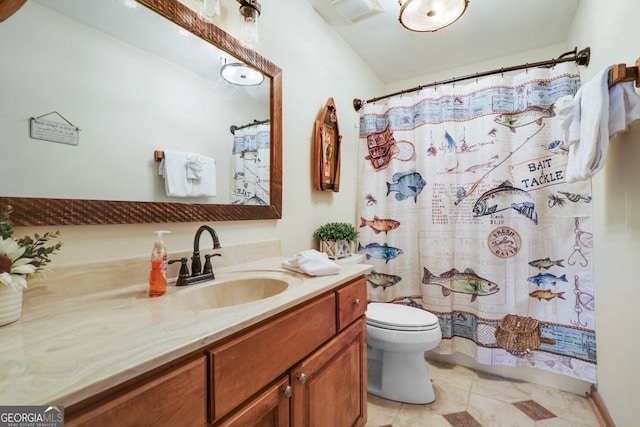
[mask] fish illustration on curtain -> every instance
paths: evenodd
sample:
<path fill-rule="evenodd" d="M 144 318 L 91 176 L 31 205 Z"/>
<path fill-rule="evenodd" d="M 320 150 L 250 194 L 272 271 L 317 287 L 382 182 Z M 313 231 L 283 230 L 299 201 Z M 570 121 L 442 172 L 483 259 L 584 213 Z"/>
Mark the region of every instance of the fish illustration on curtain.
<path fill-rule="evenodd" d="M 568 157 L 557 115 L 556 101 L 563 96 L 574 96 L 581 84 L 574 64 L 562 64 L 550 69 L 532 69 L 515 76 L 491 76 L 474 83 L 438 86 L 364 105 L 360 113 L 358 199 L 357 213 L 362 219 L 358 249 L 375 268 L 368 281 L 369 300 L 418 305 L 438 316 L 444 339 L 435 351 L 444 354 L 461 352 L 484 364 L 534 367 L 592 382 L 596 382 L 596 360 L 591 225 L 591 181 L 567 183 L 564 176 Z M 397 141 L 406 141 L 415 147 L 413 158 L 399 162 L 397 158 Z M 402 224 L 387 232 L 375 218 Z"/>

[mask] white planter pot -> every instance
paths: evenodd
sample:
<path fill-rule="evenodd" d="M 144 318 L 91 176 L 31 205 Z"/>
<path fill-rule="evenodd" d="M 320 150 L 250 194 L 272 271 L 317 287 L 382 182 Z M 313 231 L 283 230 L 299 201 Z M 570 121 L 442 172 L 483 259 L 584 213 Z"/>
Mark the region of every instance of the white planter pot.
<path fill-rule="evenodd" d="M 326 253 L 329 259 L 339 259 L 351 256 L 352 254 L 352 242 L 345 240 L 339 241 L 320 241 L 320 251 Z"/>
<path fill-rule="evenodd" d="M 23 287 L 16 291 L 12 287 L 0 284 L 0 326 L 12 323 L 18 320 L 22 314 L 23 292 Z"/>

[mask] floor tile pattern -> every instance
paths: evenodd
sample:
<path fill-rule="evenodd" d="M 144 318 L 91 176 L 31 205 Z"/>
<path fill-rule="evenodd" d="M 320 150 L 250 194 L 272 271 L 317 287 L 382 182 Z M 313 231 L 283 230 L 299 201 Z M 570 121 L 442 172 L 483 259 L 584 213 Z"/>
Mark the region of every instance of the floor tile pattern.
<path fill-rule="evenodd" d="M 529 401 L 515 402 L 512 404 L 515 406 L 531 418 L 536 421 L 555 417 L 557 416 L 536 402 L 532 400 L 527 400 Z"/>
<path fill-rule="evenodd" d="M 443 416 L 452 426 L 459 427 L 482 427 L 468 412 L 464 411 L 460 412 L 448 414 L 443 414 Z"/>
<path fill-rule="evenodd" d="M 550 387 L 528 383 L 474 371 L 466 367 L 450 365 L 437 361 L 430 360 L 429 370 L 435 389 L 436 401 L 428 405 L 413 405 L 383 399 L 372 395 L 368 395 L 368 421 L 365 427 L 418 427 L 422 426 L 437 427 L 599 427 L 599 423 L 586 397 L 557 390 Z"/>

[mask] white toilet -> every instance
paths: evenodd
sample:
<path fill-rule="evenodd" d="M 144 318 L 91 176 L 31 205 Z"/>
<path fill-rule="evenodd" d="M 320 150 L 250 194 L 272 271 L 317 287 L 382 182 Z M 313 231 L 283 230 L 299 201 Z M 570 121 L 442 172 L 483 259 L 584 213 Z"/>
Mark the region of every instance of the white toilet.
<path fill-rule="evenodd" d="M 436 316 L 428 311 L 404 305 L 372 302 L 368 304 L 366 313 L 367 325 L 368 392 L 386 399 L 413 404 L 424 404 L 431 403 L 436 399 L 424 356 L 424 352 L 433 349 L 440 343 L 442 336 L 441 329 Z"/>

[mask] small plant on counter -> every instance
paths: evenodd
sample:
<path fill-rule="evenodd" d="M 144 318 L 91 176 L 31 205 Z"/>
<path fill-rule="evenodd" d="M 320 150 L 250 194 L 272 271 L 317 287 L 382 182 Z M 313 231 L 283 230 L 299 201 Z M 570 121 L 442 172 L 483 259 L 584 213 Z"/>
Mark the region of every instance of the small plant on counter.
<path fill-rule="evenodd" d="M 332 222 L 321 226 L 314 231 L 313 237 L 321 241 L 341 241 L 339 240 L 355 241 L 358 236 L 358 232 L 352 224 L 337 222 Z"/>
<path fill-rule="evenodd" d="M 337 259 L 350 256 L 352 252 L 352 243 L 356 241 L 359 233 L 354 226 L 348 223 L 338 222 L 332 222 L 321 226 L 314 231 L 313 237 L 320 241 L 320 250 L 326 253 L 330 259 Z"/>
<path fill-rule="evenodd" d="M 46 266 L 51 262 L 50 256 L 56 253 L 62 247 L 62 242 L 58 242 L 50 246 L 46 246 L 50 241 L 59 237 L 59 231 L 53 232 L 47 232 L 41 236 L 35 233 L 33 237 L 27 236 L 17 239 L 13 239 L 13 224 L 10 219 L 12 207 L 7 205 L 0 215 L 0 285 L 10 286 L 17 290 L 27 287 L 27 278 L 31 275 L 46 270 Z"/>

